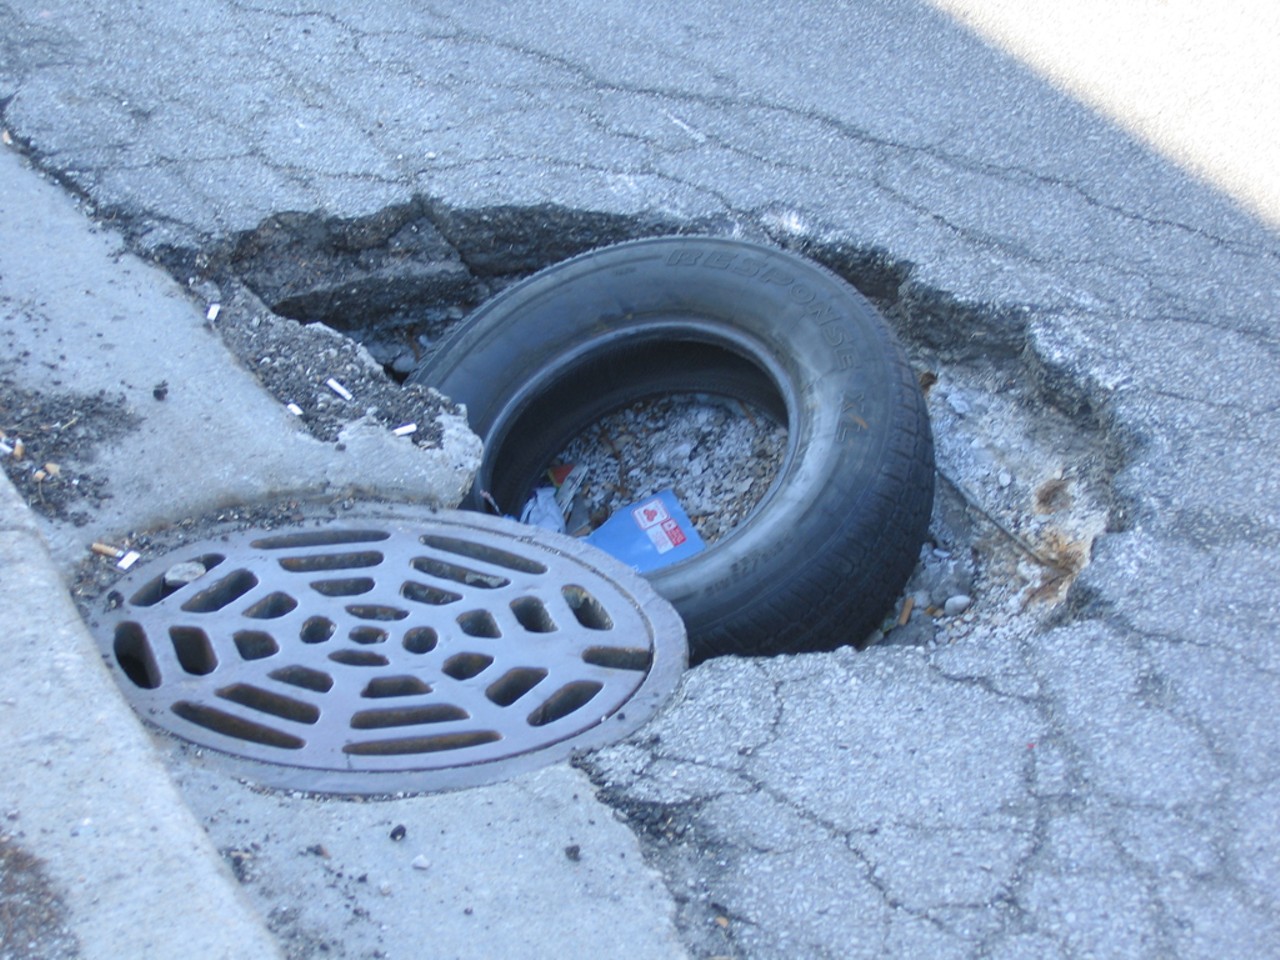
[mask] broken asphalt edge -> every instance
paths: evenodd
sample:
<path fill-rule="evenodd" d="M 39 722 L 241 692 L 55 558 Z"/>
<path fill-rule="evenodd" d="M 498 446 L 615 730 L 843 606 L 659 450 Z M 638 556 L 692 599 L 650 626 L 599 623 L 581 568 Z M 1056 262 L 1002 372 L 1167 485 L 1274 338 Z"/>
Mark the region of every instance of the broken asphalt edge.
<path fill-rule="evenodd" d="M 37 617 L 10 617 L 6 629 L 6 669 L 0 672 L 0 709 L 8 734 L 0 743 L 0 766 L 6 771 L 0 789 L 5 831 L 17 845 L 40 858 L 67 908 L 69 921 L 85 958 L 154 957 L 220 958 L 280 956 L 277 945 L 170 780 L 141 725 L 103 665 L 98 650 L 69 597 L 32 515 L 7 478 L 0 474 L 0 611 L 33 610 Z"/>

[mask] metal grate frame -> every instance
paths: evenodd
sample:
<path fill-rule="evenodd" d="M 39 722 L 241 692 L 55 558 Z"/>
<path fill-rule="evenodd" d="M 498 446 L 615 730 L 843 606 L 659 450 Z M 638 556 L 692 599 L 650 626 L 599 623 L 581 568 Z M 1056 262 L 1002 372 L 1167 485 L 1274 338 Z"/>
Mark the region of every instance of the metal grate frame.
<path fill-rule="evenodd" d="M 250 778 L 268 785 L 319 792 L 369 794 L 442 789 L 490 781 L 622 738 L 645 722 L 672 693 L 686 662 L 685 630 L 676 612 L 641 576 L 604 553 L 578 540 L 497 518 L 462 512 L 383 508 L 291 527 L 242 531 L 184 546 L 129 573 L 90 618 L 90 626 L 128 699 L 142 716 L 163 729 L 234 759 Z"/>

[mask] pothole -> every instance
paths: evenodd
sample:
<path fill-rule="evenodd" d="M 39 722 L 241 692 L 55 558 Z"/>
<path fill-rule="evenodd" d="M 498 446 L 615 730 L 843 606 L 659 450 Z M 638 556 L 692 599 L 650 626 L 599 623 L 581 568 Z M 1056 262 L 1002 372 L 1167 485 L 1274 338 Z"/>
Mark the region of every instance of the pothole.
<path fill-rule="evenodd" d="M 1023 617 L 1035 620 L 1056 613 L 1079 572 L 1088 564 L 1094 540 L 1106 530 L 1110 507 L 1110 460 L 1101 441 L 1043 399 L 1012 362 L 980 364 L 947 362 L 937 354 L 918 349 L 914 357 L 923 367 L 941 482 L 931 531 L 935 542 L 924 549 L 921 565 L 904 594 L 898 620 L 886 624 L 890 642 L 956 641 L 980 624 L 992 625 Z"/>
<path fill-rule="evenodd" d="M 1041 617 L 1056 612 L 1109 520 L 1114 458 L 1095 421 L 1060 411 L 1035 375 L 1022 316 L 957 303 L 944 293 L 919 289 L 910 282 L 911 268 L 881 251 L 811 244 L 786 233 L 769 239 L 767 228 L 734 226 L 793 249 L 844 276 L 877 305 L 901 336 L 928 396 L 940 481 L 930 536 L 913 579 L 880 630 L 889 642 L 916 644 L 957 641 L 983 618 Z M 535 270 L 595 246 L 680 230 L 723 231 L 724 226 L 643 221 L 548 207 L 461 212 L 418 200 L 355 223 L 304 215 L 277 216 L 209 262 L 221 263 L 220 288 L 195 281 L 198 292 L 235 303 L 224 319 L 242 355 L 253 356 L 255 335 L 246 325 L 267 323 L 273 313 L 337 328 L 365 346 L 393 382 L 422 361 L 476 304 Z M 609 512 L 665 486 L 677 490 L 706 540 L 714 540 L 750 511 L 768 478 L 779 437 L 767 417 L 686 398 L 669 397 L 610 414 L 559 453 L 560 462 L 588 465 L 579 516 L 588 528 Z M 707 416 L 724 416 L 727 442 L 704 444 L 698 431 Z"/>

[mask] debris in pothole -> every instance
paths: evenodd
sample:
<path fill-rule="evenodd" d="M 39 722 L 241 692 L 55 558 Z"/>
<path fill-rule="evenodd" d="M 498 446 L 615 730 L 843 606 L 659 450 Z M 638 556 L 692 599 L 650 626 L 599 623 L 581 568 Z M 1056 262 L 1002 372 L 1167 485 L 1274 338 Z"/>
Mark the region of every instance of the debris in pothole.
<path fill-rule="evenodd" d="M 536 488 L 524 507 L 519 518 L 522 523 L 564 533 L 566 528 L 563 510 L 557 500 L 557 488 L 547 486 Z"/>
<path fill-rule="evenodd" d="M 643 574 L 685 560 L 705 549 L 705 545 L 672 490 L 665 490 L 639 503 L 628 506 L 618 511 L 586 538 L 588 542 L 630 565 Z"/>
<path fill-rule="evenodd" d="M 777 474 L 786 447 L 787 429 L 747 403 L 710 396 L 680 394 L 639 401 L 598 421 L 561 451 L 555 462 L 580 466 L 583 478 L 578 498 L 596 526 L 627 506 L 670 489 L 681 503 L 703 543 L 713 544 L 740 523 L 764 496 Z"/>

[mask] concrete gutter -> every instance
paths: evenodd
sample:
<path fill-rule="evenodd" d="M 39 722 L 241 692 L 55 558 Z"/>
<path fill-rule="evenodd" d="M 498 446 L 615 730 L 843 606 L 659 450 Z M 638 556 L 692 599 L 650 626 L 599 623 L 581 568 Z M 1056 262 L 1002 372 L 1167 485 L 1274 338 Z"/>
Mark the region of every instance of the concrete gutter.
<path fill-rule="evenodd" d="M 232 958 L 279 956 L 275 941 L 245 899 L 209 839 L 172 784 L 149 741 L 102 664 L 98 650 L 70 600 L 32 516 L 6 477 L 0 474 L 0 610 L 5 611 L 5 669 L 0 672 L 0 709 L 7 735 L 0 739 L 0 807 L 8 817 L 4 830 L 16 844 L 43 860 L 51 881 L 61 892 L 85 958 L 159 957 Z"/>

